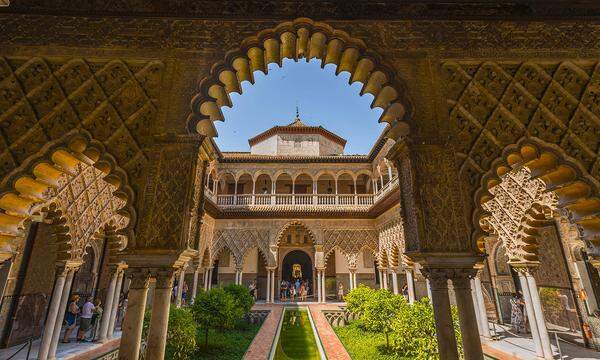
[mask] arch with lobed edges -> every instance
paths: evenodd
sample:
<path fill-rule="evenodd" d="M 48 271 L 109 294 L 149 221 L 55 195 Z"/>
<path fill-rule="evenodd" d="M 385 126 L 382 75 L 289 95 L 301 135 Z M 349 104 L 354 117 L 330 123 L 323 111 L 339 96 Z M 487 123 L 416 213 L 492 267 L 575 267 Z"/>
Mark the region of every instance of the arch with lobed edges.
<path fill-rule="evenodd" d="M 408 133 L 408 122 L 411 118 L 413 111 L 404 83 L 395 73 L 391 66 L 384 63 L 379 55 L 369 50 L 363 41 L 352 37 L 344 31 L 337 30 L 326 24 L 305 18 L 299 18 L 293 21 L 284 22 L 272 29 L 263 30 L 256 35 L 244 40 L 238 48 L 227 53 L 224 60 L 214 65 L 210 71 L 210 75 L 200 81 L 197 94 L 191 100 L 191 111 L 187 123 L 189 131 L 196 131 L 203 135 L 213 137 L 218 135 L 213 121 L 224 121 L 224 116 L 221 110 L 222 106 L 233 107 L 229 94 L 233 92 L 241 95 L 242 89 L 241 83 L 247 81 L 254 83 L 253 72 L 260 71 L 267 74 L 269 64 L 274 63 L 281 66 L 283 59 L 304 60 L 319 59 L 323 68 L 327 64 L 337 65 L 336 74 L 346 72 L 350 73 L 350 83 L 359 82 L 363 84 L 360 95 L 370 94 L 374 97 L 370 108 L 381 108 L 383 112 L 378 121 L 390 124 L 391 128 L 387 136 L 395 138 Z"/>
<path fill-rule="evenodd" d="M 552 217 L 552 212 L 557 211 L 563 214 L 578 228 L 581 240 L 585 242 L 590 254 L 596 256 L 600 255 L 600 198 L 598 194 L 600 187 L 599 182 L 585 171 L 576 160 L 570 158 L 557 146 L 544 143 L 535 139 L 523 139 L 517 144 L 507 147 L 500 158 L 495 161 L 490 171 L 482 177 L 480 189 L 475 193 L 476 209 L 473 216 L 474 229 L 473 238 L 478 244 L 480 251 L 484 252 L 484 241 L 491 229 L 481 229 L 482 220 L 491 215 L 484 210 L 483 204 L 495 197 L 489 190 L 502 182 L 502 177 L 515 169 L 524 168 L 531 173 L 531 179 L 537 179 L 542 182 L 546 190 L 556 196 L 556 204 L 551 206 L 541 203 L 534 203 L 522 220 L 522 227 L 524 260 L 537 261 L 537 228 L 544 225 Z"/>
<path fill-rule="evenodd" d="M 313 233 L 303 222 L 296 220 L 290 222 L 283 226 L 277 234 L 276 238 L 275 239 L 275 246 L 279 246 L 283 237 L 283 236 L 288 229 L 295 226 L 302 227 L 308 234 L 313 245 L 317 244 L 316 238 Z"/>
<path fill-rule="evenodd" d="M 120 206 L 114 210 L 114 225 L 118 226 L 120 232 L 130 239 L 133 233 L 132 226 L 137 216 L 133 205 L 134 191 L 128 184 L 126 172 L 117 167 L 115 159 L 106 152 L 102 144 L 94 140 L 84 130 L 73 130 L 57 141 L 46 145 L 39 153 L 3 179 L 0 185 L 3 190 L 0 194 L 0 260 L 11 256 L 19 242 L 23 241 L 26 224 L 31 221 L 34 215 L 50 211 L 58 216 L 65 227 L 73 226 L 72 221 L 77 219 L 67 219 L 69 212 L 57 198 L 58 191 L 64 189 L 82 167 L 95 169 L 110 188 L 110 195 Z M 89 238 L 110 220 L 88 230 L 93 232 L 86 235 L 80 233 L 78 237 Z M 80 255 L 71 254 L 76 258 Z"/>

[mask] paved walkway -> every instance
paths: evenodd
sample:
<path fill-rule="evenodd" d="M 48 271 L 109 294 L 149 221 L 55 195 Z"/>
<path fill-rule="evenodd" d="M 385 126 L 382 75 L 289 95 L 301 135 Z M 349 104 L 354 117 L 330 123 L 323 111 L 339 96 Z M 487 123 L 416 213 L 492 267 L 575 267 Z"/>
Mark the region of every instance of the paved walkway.
<path fill-rule="evenodd" d="M 269 310 L 271 311 L 265 320 L 259 331 L 253 340 L 244 356 L 244 359 L 249 360 L 267 360 L 276 335 L 278 326 L 283 312 L 283 305 L 257 304 L 252 309 L 259 310 Z"/>
<path fill-rule="evenodd" d="M 497 324 L 496 327 L 499 340 L 483 340 L 482 344 L 485 353 L 493 357 L 504 360 L 533 360 L 537 359 L 534 344 L 532 339 L 525 335 L 518 336 L 508 331 L 508 328 Z M 600 359 L 600 352 L 577 345 L 560 340 L 560 347 L 563 356 L 562 359 L 576 360 L 585 360 Z M 559 351 L 553 336 L 551 341 L 555 359 L 559 359 Z"/>
<path fill-rule="evenodd" d="M 66 344 L 64 343 L 59 343 L 57 350 L 56 359 L 69 360 L 83 360 L 92 359 L 104 354 L 118 347 L 120 340 L 121 333 L 119 331 L 115 333 L 115 337 L 108 342 L 103 344 L 93 342 L 83 343 L 78 343 L 74 341 Z M 20 345 L 5 349 L 0 349 L 0 359 L 6 359 L 16 353 L 23 345 Z M 36 359 L 38 354 L 40 343 L 39 339 L 32 343 L 31 351 L 29 355 L 29 359 Z M 27 359 L 27 347 L 22 350 L 14 357 L 10 360 L 23 360 Z"/>
<path fill-rule="evenodd" d="M 350 356 L 325 317 L 322 313 L 323 310 L 339 310 L 339 306 L 335 304 L 314 304 L 309 306 L 312 317 L 324 350 L 328 360 L 351 360 Z"/>

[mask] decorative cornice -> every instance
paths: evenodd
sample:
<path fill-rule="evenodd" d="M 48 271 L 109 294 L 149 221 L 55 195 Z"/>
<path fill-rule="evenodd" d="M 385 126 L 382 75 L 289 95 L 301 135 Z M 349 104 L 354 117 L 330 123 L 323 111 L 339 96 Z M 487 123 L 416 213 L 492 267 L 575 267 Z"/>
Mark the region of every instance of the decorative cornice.
<path fill-rule="evenodd" d="M 338 1 L 328 0 L 324 1 L 310 0 L 299 1 L 285 0 L 270 1 L 246 0 L 209 0 L 193 1 L 165 0 L 161 1 L 143 0 L 114 2 L 98 1 L 61 1 L 60 6 L 53 0 L 20 0 L 11 2 L 10 7 L 0 11 L 5 12 L 36 14 L 59 14 L 107 16 L 142 16 L 198 18 L 220 18 L 224 17 L 234 19 L 252 18 L 263 19 L 286 19 L 301 16 L 308 16 L 321 19 L 425 19 L 429 20 L 450 19 L 544 19 L 589 18 L 600 16 L 600 11 L 593 1 L 543 2 L 504 2 L 447 0 L 442 3 L 422 0 L 404 1 L 387 0 L 371 1 L 352 0 Z"/>

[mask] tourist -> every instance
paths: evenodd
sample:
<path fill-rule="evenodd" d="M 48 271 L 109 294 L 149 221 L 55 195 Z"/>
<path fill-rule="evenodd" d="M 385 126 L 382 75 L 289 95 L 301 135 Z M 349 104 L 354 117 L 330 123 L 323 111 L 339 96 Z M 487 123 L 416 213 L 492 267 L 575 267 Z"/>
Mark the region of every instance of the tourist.
<path fill-rule="evenodd" d="M 298 294 L 300 286 L 300 279 L 296 279 L 296 281 L 294 285 L 295 286 L 295 290 L 296 294 Z"/>
<path fill-rule="evenodd" d="M 409 296 L 408 295 L 408 285 L 406 284 L 404 284 L 401 290 L 401 294 L 403 295 L 406 300 L 408 300 Z"/>
<path fill-rule="evenodd" d="M 249 286 L 249 291 L 254 300 L 256 301 L 256 289 L 257 291 L 256 282 L 254 281 L 252 281 Z"/>
<path fill-rule="evenodd" d="M 171 302 L 174 303 L 176 302 L 178 290 L 178 285 L 176 282 L 172 289 Z"/>
<path fill-rule="evenodd" d="M 92 333 L 90 338 L 94 341 L 97 334 L 100 325 L 100 321 L 103 315 L 103 310 L 101 300 L 97 299 L 94 305 L 95 307 L 94 315 L 93 313 L 92 320 Z"/>
<path fill-rule="evenodd" d="M 82 308 L 80 319 L 80 324 L 77 339 L 78 342 L 86 341 L 86 333 L 90 330 L 92 322 L 92 318 L 95 310 L 95 307 L 92 301 L 92 297 L 88 297 Z"/>
<path fill-rule="evenodd" d="M 291 285 L 289 291 L 290 297 L 290 301 L 292 301 L 292 303 L 295 299 L 295 295 L 296 293 L 295 288 L 292 284 L 292 287 Z"/>
<path fill-rule="evenodd" d="M 283 279 L 280 285 L 280 300 L 282 301 L 286 300 L 287 294 L 288 285 L 286 281 L 284 280 Z"/>
<path fill-rule="evenodd" d="M 121 324 L 124 318 L 127 309 L 128 301 L 128 293 L 125 293 L 121 296 L 120 301 L 118 307 L 117 317 L 116 324 Z"/>
<path fill-rule="evenodd" d="M 80 300 L 78 295 L 73 295 L 70 302 L 68 306 L 67 313 L 65 317 L 65 322 L 67 326 L 64 335 L 62 342 L 64 343 L 68 343 L 70 342 L 69 338 L 76 326 L 77 315 L 79 314 L 79 307 L 76 303 Z"/>
<path fill-rule="evenodd" d="M 299 299 L 301 301 L 305 301 L 305 285 L 303 281 L 300 286 Z"/>
<path fill-rule="evenodd" d="M 510 300 L 511 308 L 511 324 L 515 332 L 520 333 L 525 333 L 525 323 L 523 307 L 524 307 L 524 302 L 520 291 L 513 294 L 513 296 Z"/>
<path fill-rule="evenodd" d="M 340 282 L 338 286 L 338 290 L 337 297 L 338 301 L 342 301 L 344 296 L 344 287 L 342 283 Z"/>
<path fill-rule="evenodd" d="M 184 306 L 187 305 L 187 294 L 189 289 L 187 283 L 185 282 L 183 282 L 182 297 L 182 304 L 180 305 Z"/>

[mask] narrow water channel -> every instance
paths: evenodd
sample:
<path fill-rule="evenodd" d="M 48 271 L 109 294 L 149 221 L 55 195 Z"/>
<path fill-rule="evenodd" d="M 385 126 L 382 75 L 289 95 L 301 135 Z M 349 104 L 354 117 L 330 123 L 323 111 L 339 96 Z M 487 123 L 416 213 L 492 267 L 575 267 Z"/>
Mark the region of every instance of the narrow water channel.
<path fill-rule="evenodd" d="M 300 359 L 305 360 L 321 360 L 316 339 L 309 319 L 309 314 L 307 309 L 299 308 L 297 309 L 285 309 L 282 325 L 276 349 L 274 360 Z"/>

